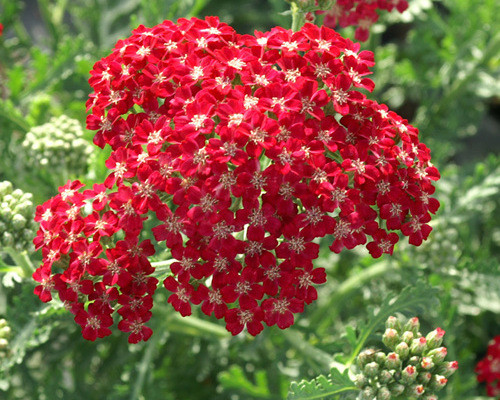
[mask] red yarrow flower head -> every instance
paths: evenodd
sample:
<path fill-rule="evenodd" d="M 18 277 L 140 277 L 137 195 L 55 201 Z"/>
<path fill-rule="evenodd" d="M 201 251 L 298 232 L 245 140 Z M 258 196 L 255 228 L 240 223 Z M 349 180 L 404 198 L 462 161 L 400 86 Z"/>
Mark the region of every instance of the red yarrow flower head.
<path fill-rule="evenodd" d="M 42 249 L 43 264 L 34 275 L 37 295 L 45 302 L 57 294 L 75 314 L 88 339 L 107 334 L 108 314 L 118 311 L 118 329 L 128 333 L 131 343 L 148 339 L 153 295 L 159 283 L 151 255 L 164 250 L 172 260 L 169 276 L 162 283 L 170 293 L 167 301 L 183 316 L 191 315 L 193 305 L 201 305 L 201 312 L 224 320 L 230 333 L 237 334 L 244 329 L 255 336 L 267 325 L 285 329 L 294 323 L 296 315 L 317 298 L 316 285 L 326 282 L 326 271 L 313 265 L 319 254 L 319 240 L 328 241 L 334 253 L 366 244 L 373 258 L 392 253 L 401 233 L 417 246 L 430 234 L 429 222 L 439 205 L 432 197 L 439 174 L 430 161 L 429 149 L 419 141 L 418 131 L 405 120 L 368 97 L 374 85 L 369 77 L 374 55 L 329 28 L 307 24 L 296 33 L 279 27 L 252 35 L 241 35 L 214 17 L 166 22 L 149 29 L 140 25 L 129 38 L 119 41 L 111 54 L 96 63 L 89 79 L 93 91 L 88 101 L 87 127 L 96 131 L 93 143 L 102 148 L 109 144 L 110 155 L 105 165 L 111 170 L 104 182 L 86 190 L 80 181 L 68 182 L 53 199 L 38 207 L 36 217 L 41 226 L 34 241 L 37 249 Z"/>
<path fill-rule="evenodd" d="M 391 11 L 395 8 L 399 13 L 403 13 L 408 7 L 408 2 L 405 0 L 343 0 L 335 2 L 332 8 L 328 10 L 320 12 L 325 14 L 323 22 L 327 27 L 335 28 L 337 25 L 341 27 L 356 26 L 355 35 L 356 40 L 365 41 L 369 38 L 369 30 L 372 25 L 378 21 L 380 10 Z"/>
<path fill-rule="evenodd" d="M 478 381 L 486 383 L 487 395 L 491 397 L 498 398 L 500 395 L 500 335 L 497 335 L 489 344 L 486 356 L 477 363 L 475 370 Z"/>

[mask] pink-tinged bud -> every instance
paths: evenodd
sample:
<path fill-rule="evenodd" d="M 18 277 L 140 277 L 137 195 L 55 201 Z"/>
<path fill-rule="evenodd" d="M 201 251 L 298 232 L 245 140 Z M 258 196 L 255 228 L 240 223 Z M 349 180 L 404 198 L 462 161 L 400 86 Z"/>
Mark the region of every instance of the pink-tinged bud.
<path fill-rule="evenodd" d="M 411 393 L 415 396 L 419 397 L 423 395 L 425 391 L 425 389 L 423 385 L 416 385 L 412 387 Z"/>
<path fill-rule="evenodd" d="M 429 372 L 422 372 L 418 374 L 417 380 L 418 382 L 423 384 L 427 384 L 432 378 L 432 374 Z"/>
<path fill-rule="evenodd" d="M 431 348 L 435 348 L 440 346 L 442 342 L 445 331 L 442 329 L 438 327 L 433 331 L 430 332 L 426 337 L 428 343 L 428 347 Z"/>
<path fill-rule="evenodd" d="M 418 318 L 416 317 L 412 317 L 414 318 L 409 319 L 405 325 L 404 328 L 405 331 L 411 331 L 415 336 L 418 334 L 420 327 L 420 323 Z"/>
<path fill-rule="evenodd" d="M 452 361 L 450 362 L 446 362 L 442 364 L 441 368 L 439 368 L 438 373 L 448 378 L 458 369 L 458 362 L 456 361 Z"/>
<path fill-rule="evenodd" d="M 401 364 L 401 360 L 398 354 L 394 352 L 387 354 L 386 362 L 385 364 L 388 369 L 396 369 L 400 368 Z"/>
<path fill-rule="evenodd" d="M 444 347 L 440 347 L 431 351 L 427 354 L 430 358 L 431 356 L 433 360 L 436 364 L 443 362 L 447 354 L 447 349 Z"/>
<path fill-rule="evenodd" d="M 435 364 L 434 363 L 431 357 L 423 357 L 421 362 L 420 364 L 423 369 L 428 370 L 433 368 Z"/>
<path fill-rule="evenodd" d="M 408 366 L 402 371 L 401 376 L 401 382 L 406 385 L 410 384 L 416 381 L 417 373 L 417 371 L 415 367 L 410 365 L 411 366 Z"/>
<path fill-rule="evenodd" d="M 410 350 L 407 343 L 406 342 L 402 342 L 398 344 L 395 349 L 395 352 L 400 356 L 401 360 L 404 360 L 409 356 Z"/>
<path fill-rule="evenodd" d="M 382 340 L 383 342 L 388 348 L 393 349 L 397 344 L 400 340 L 399 335 L 396 329 L 390 328 L 388 328 L 383 335 Z"/>
<path fill-rule="evenodd" d="M 420 357 L 416 356 L 413 356 L 409 358 L 407 362 L 408 362 L 409 365 L 413 365 L 416 366 L 418 365 L 420 361 Z"/>
<path fill-rule="evenodd" d="M 386 321 L 385 325 L 387 329 L 390 328 L 397 330 L 398 332 L 401 330 L 401 326 L 400 322 L 397 317 L 391 316 L 386 320 Z"/>
<path fill-rule="evenodd" d="M 442 389 L 446 384 L 448 380 L 444 376 L 440 375 L 435 375 L 434 378 L 431 383 L 431 387 L 436 391 Z"/>
<path fill-rule="evenodd" d="M 438 400 L 438 397 L 436 395 L 432 394 L 424 396 L 423 400 Z"/>
<path fill-rule="evenodd" d="M 414 336 L 413 332 L 409 331 L 405 331 L 402 335 L 401 337 L 402 341 L 406 342 L 410 346 L 414 338 Z"/>
<path fill-rule="evenodd" d="M 425 337 L 421 337 L 417 339 L 413 339 L 410 350 L 412 355 L 422 355 L 425 350 L 427 346 L 427 341 Z"/>

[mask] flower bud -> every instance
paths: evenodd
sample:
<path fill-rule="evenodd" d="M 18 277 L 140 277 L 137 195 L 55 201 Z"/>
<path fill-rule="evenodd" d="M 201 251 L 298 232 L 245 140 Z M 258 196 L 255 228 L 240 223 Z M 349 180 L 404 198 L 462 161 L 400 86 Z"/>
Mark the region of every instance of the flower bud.
<path fill-rule="evenodd" d="M 24 250 L 32 249 L 32 239 L 35 235 L 36 231 L 36 224 L 34 220 L 35 208 L 31 200 L 33 195 L 24 192 L 19 189 L 12 190 L 12 185 L 9 181 L 0 182 L 0 247 L 12 247 L 19 251 Z"/>
<path fill-rule="evenodd" d="M 458 368 L 458 362 L 456 361 L 452 361 L 450 362 L 446 362 L 441 365 L 437 372 L 441 375 L 446 376 L 444 377 L 449 378 Z"/>
<path fill-rule="evenodd" d="M 367 387 L 361 391 L 360 396 L 360 400 L 373 400 L 376 394 L 375 390 L 371 387 L 369 386 Z"/>
<path fill-rule="evenodd" d="M 401 340 L 405 342 L 410 346 L 414 338 L 414 336 L 413 332 L 409 331 L 405 331 L 401 336 Z"/>
<path fill-rule="evenodd" d="M 385 366 L 389 369 L 399 369 L 401 366 L 401 360 L 398 354 L 394 352 L 387 354 L 387 356 Z"/>
<path fill-rule="evenodd" d="M 410 391 L 413 396 L 419 397 L 423 395 L 425 391 L 425 389 L 423 385 L 415 385 L 411 387 L 411 391 Z"/>
<path fill-rule="evenodd" d="M 415 335 L 413 336 L 417 336 L 418 333 L 420 328 L 420 323 L 418 318 L 417 317 L 413 317 L 408 320 L 404 327 L 404 331 L 410 331 Z"/>
<path fill-rule="evenodd" d="M 51 118 L 48 123 L 34 127 L 26 135 L 24 140 L 21 144 L 24 150 L 24 154 L 27 164 L 33 168 L 45 168 L 50 167 L 51 171 L 64 171 L 76 174 L 84 173 L 87 168 L 87 160 L 92 151 L 92 145 L 84 139 L 82 127 L 78 121 L 65 116 Z"/>
<path fill-rule="evenodd" d="M 10 336 L 11 332 L 11 328 L 9 326 L 5 326 L 1 328 L 0 329 L 0 338 L 8 338 Z"/>
<path fill-rule="evenodd" d="M 401 384 L 397 383 L 390 385 L 390 388 L 391 394 L 395 397 L 397 397 L 401 395 L 405 390 L 405 386 Z"/>
<path fill-rule="evenodd" d="M 444 376 L 440 375 L 434 375 L 432 380 L 430 384 L 431 388 L 432 388 L 437 391 L 442 389 L 446 384 L 448 380 Z"/>
<path fill-rule="evenodd" d="M 401 324 L 397 317 L 391 316 L 386 320 L 385 326 L 387 330 L 388 328 L 394 329 L 399 332 L 400 330 L 401 332 Z"/>
<path fill-rule="evenodd" d="M 427 342 L 425 337 L 421 337 L 413 340 L 410 349 L 412 355 L 422 355 L 425 350 L 427 346 Z"/>
<path fill-rule="evenodd" d="M 440 328 L 436 328 L 436 329 L 432 331 L 426 336 L 428 347 L 432 349 L 440 346 L 442 342 L 445 332 L 444 330 Z"/>
<path fill-rule="evenodd" d="M 362 368 L 368 363 L 374 360 L 374 355 L 375 353 L 373 349 L 366 349 L 359 353 L 359 354 L 357 358 L 358 365 Z"/>
<path fill-rule="evenodd" d="M 428 394 L 423 397 L 423 400 L 438 400 L 438 397 L 434 394 Z"/>
<path fill-rule="evenodd" d="M 447 349 L 444 347 L 440 347 L 430 351 L 427 355 L 428 356 L 432 358 L 435 364 L 439 364 L 443 362 L 447 354 Z"/>
<path fill-rule="evenodd" d="M 423 357 L 420 364 L 423 369 L 428 370 L 432 369 L 435 365 L 431 357 Z"/>
<path fill-rule="evenodd" d="M 415 367 L 411 365 L 403 369 L 402 373 L 401 374 L 401 383 L 402 383 L 407 386 L 407 385 L 412 383 L 416 381 L 417 375 L 417 371 Z"/>
<path fill-rule="evenodd" d="M 423 371 L 418 374 L 417 381 L 422 384 L 427 385 L 425 384 L 429 383 L 432 378 L 432 374 L 429 372 Z"/>
<path fill-rule="evenodd" d="M 368 381 L 364 374 L 361 373 L 356 375 L 354 380 L 355 384 L 358 388 L 363 389 L 368 383 Z"/>
<path fill-rule="evenodd" d="M 393 376 L 394 370 L 388 370 L 384 369 L 380 371 L 378 378 L 379 382 L 383 384 L 387 384 L 394 380 Z"/>
<path fill-rule="evenodd" d="M 401 342 L 396 346 L 395 351 L 400 357 L 403 361 L 404 360 L 409 357 L 410 351 L 410 350 L 407 343 L 405 342 Z"/>
<path fill-rule="evenodd" d="M 371 378 L 376 377 L 380 368 L 378 363 L 374 362 L 371 362 L 367 364 L 366 364 L 363 370 L 364 374 L 368 377 Z"/>
<path fill-rule="evenodd" d="M 400 340 L 398 333 L 395 329 L 391 328 L 387 328 L 384 333 L 382 337 L 382 341 L 388 348 L 393 349 L 397 344 Z"/>
<path fill-rule="evenodd" d="M 421 361 L 420 357 L 416 356 L 413 356 L 409 358 L 407 362 L 408 362 L 409 365 L 413 365 L 415 366 L 419 365 L 420 360 Z"/>
<path fill-rule="evenodd" d="M 381 366 L 382 366 L 385 364 L 386 358 L 386 354 L 382 352 L 377 352 L 374 357 L 374 361 L 377 363 Z"/>
<path fill-rule="evenodd" d="M 8 340 L 4 338 L 0 338 L 0 350 L 5 350 L 8 346 Z"/>
<path fill-rule="evenodd" d="M 377 395 L 377 400 L 388 400 L 392 398 L 391 392 L 387 387 L 383 386 L 379 388 Z"/>

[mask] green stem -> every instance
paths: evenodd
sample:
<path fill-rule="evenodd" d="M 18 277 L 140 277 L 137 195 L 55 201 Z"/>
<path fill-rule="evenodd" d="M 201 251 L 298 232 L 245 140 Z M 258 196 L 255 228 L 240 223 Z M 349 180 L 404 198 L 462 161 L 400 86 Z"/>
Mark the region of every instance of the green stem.
<path fill-rule="evenodd" d="M 170 267 L 170 265 L 179 260 L 174 259 L 171 259 L 167 260 L 155 262 L 152 262 L 151 264 L 155 269 L 159 269 L 163 267 Z"/>
<path fill-rule="evenodd" d="M 345 369 L 345 365 L 335 362 L 329 354 L 313 346 L 307 342 L 301 333 L 291 328 L 281 332 L 282 336 L 299 352 L 304 355 L 306 359 L 310 359 L 319 365 L 318 372 L 322 373 L 334 366 L 342 373 Z"/>
<path fill-rule="evenodd" d="M 292 28 L 291 26 L 292 31 L 296 32 L 297 31 L 304 25 L 305 21 L 305 14 L 297 4 L 296 2 L 292 2 L 291 4 L 292 22 Z"/>
<path fill-rule="evenodd" d="M 152 336 L 151 340 L 147 344 L 147 346 L 142 359 L 138 367 L 138 373 L 137 378 L 134 383 L 132 388 L 132 392 L 130 396 L 130 400 L 137 400 L 143 397 L 141 396 L 146 376 L 146 375 L 152 368 L 152 363 L 154 355 L 156 354 L 157 346 L 160 341 L 160 339 L 164 339 L 166 335 L 166 331 L 164 331 L 162 335 L 158 332 Z"/>
<path fill-rule="evenodd" d="M 30 130 L 30 126 L 28 122 L 19 115 L 15 113 L 10 112 L 11 108 L 7 109 L 7 108 L 3 103 L 3 101 L 0 101 L 0 117 L 4 118 L 14 124 L 18 126 L 23 132 L 27 132 Z"/>
<path fill-rule="evenodd" d="M 11 247 L 5 247 L 4 250 L 13 260 L 17 266 L 21 267 L 23 277 L 30 277 L 35 269 L 33 264 L 29 258 L 26 251 L 18 251 Z"/>
<path fill-rule="evenodd" d="M 193 316 L 185 317 L 181 316 L 177 313 L 169 315 L 168 326 L 169 331 L 176 331 L 195 336 L 201 336 L 205 337 L 207 335 L 218 338 L 227 338 L 231 336 L 228 331 L 220 326 L 210 322 L 199 319 Z"/>
<path fill-rule="evenodd" d="M 330 326 L 331 322 L 335 320 L 341 308 L 340 305 L 347 297 L 350 293 L 358 289 L 371 280 L 378 277 L 385 275 L 385 274 L 398 268 L 397 266 L 387 262 L 378 262 L 363 270 L 361 273 L 355 274 L 342 282 L 332 295 L 330 296 L 327 304 L 321 307 L 321 309 L 312 317 L 310 322 L 312 326 L 318 326 L 318 331 L 322 332 Z M 326 316 L 324 312 L 325 308 L 330 311 Z"/>
<path fill-rule="evenodd" d="M 172 258 L 172 259 L 161 261 L 156 262 L 152 262 L 151 264 L 155 269 L 154 273 L 151 275 L 157 278 L 164 278 L 171 273 L 171 269 L 170 268 L 171 264 L 178 261 L 178 260 Z"/>

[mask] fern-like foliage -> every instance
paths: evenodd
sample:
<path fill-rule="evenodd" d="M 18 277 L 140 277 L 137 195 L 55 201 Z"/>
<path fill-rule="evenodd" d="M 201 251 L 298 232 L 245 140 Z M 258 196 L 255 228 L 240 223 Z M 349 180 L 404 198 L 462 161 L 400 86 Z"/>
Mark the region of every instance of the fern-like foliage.
<path fill-rule="evenodd" d="M 404 289 L 397 296 L 391 295 L 387 296 L 378 308 L 369 310 L 371 315 L 367 323 L 359 325 L 358 334 L 352 329 L 348 330 L 349 341 L 353 348 L 351 354 L 345 364 L 345 369 L 342 374 L 337 368 L 332 368 L 327 376 L 321 375 L 310 381 L 293 382 L 290 387 L 288 400 L 337 399 L 347 398 L 358 390 L 349 376 L 349 368 L 372 335 L 381 328 L 388 317 L 396 313 L 409 312 L 415 314 L 430 309 L 438 304 L 437 289 L 418 281 L 415 286 L 409 286 Z"/>
<path fill-rule="evenodd" d="M 415 286 L 408 286 L 403 289 L 400 294 L 395 297 L 391 296 L 386 297 L 378 310 L 371 310 L 371 316 L 367 324 L 359 324 L 359 332 L 357 336 L 356 346 L 346 364 L 348 366 L 352 365 L 357 356 L 364 347 L 370 336 L 374 334 L 377 329 L 382 326 L 386 319 L 390 316 L 396 313 L 400 313 L 405 311 L 410 312 L 416 315 L 418 313 L 436 306 L 438 302 L 437 293 L 438 290 L 419 281 Z"/>
<path fill-rule="evenodd" d="M 327 376 L 321 375 L 310 381 L 293 382 L 290 387 L 290 391 L 288 396 L 288 400 L 299 400 L 328 399 L 338 398 L 336 396 L 342 396 L 346 394 L 359 391 L 359 390 L 349 378 L 347 369 L 343 373 L 339 372 L 337 368 L 332 368 Z"/>

